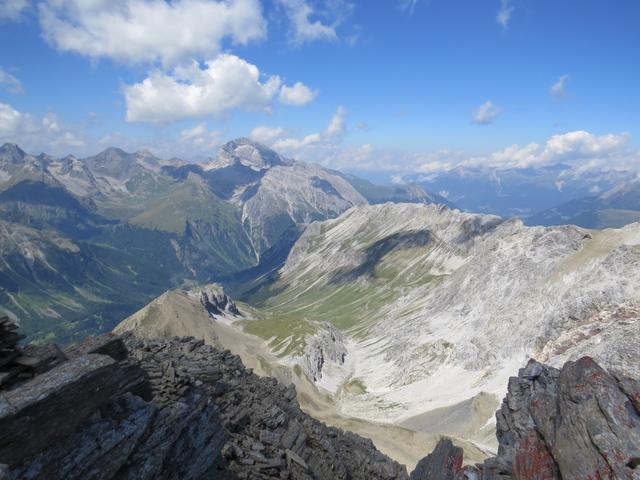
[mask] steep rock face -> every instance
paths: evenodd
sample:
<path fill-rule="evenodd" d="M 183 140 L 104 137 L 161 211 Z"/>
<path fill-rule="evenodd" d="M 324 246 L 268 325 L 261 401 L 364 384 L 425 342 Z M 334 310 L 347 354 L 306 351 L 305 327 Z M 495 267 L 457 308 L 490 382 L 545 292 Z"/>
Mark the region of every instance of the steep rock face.
<path fill-rule="evenodd" d="M 510 379 L 508 392 L 497 415 L 499 449 L 497 455 L 478 465 L 461 468 L 460 455 L 444 441 L 424 462 L 446 474 L 439 476 L 419 467 L 411 476 L 416 480 L 437 478 L 463 480 L 474 479 L 485 480 L 512 479 L 524 480 L 545 479 L 552 480 L 569 479 L 573 480 L 604 479 L 634 480 L 640 478 L 640 382 L 618 374 L 607 372 L 589 357 L 584 357 L 575 362 L 568 362 L 559 370 L 531 360 L 518 374 Z M 453 469 L 445 468 L 453 463 L 458 467 Z"/>
<path fill-rule="evenodd" d="M 237 357 L 191 338 L 177 338 L 170 340 L 141 340 L 129 335 L 125 337 L 126 347 L 114 334 L 91 338 L 66 352 L 67 360 L 44 373 L 0 392 L 0 469 L 3 479 L 135 479 L 266 478 L 321 479 L 407 479 L 405 469 L 378 452 L 369 440 L 326 426 L 302 413 L 297 404 L 295 388 L 278 385 L 274 379 L 257 377 L 245 369 Z M 128 348 L 129 356 L 121 358 Z"/>
<path fill-rule="evenodd" d="M 352 185 L 341 176 L 317 165 L 298 162 L 285 158 L 263 145 L 242 138 L 223 145 L 218 157 L 206 166 L 204 175 L 217 193 L 239 207 L 242 212 L 242 221 L 252 239 L 256 251 L 261 254 L 278 243 L 283 234 L 296 224 L 307 224 L 313 221 L 335 217 L 354 205 L 367 203 L 364 197 L 354 189 Z"/>
<path fill-rule="evenodd" d="M 317 165 L 296 162 L 288 166 L 279 166 L 269 169 L 251 194 L 239 199 L 243 206 L 243 220 L 256 244 L 257 249 L 261 252 L 274 245 L 283 233 L 296 224 L 307 224 L 317 220 L 323 220 L 336 217 L 354 205 L 367 204 L 366 200 L 344 179 Z"/>
<path fill-rule="evenodd" d="M 201 303 L 207 312 L 213 317 L 229 314 L 239 316 L 241 315 L 234 301 L 228 296 L 220 285 L 212 284 L 200 288 L 199 290 Z"/>
<path fill-rule="evenodd" d="M 339 366 L 344 364 L 348 353 L 343 334 L 329 323 L 323 325 L 321 331 L 309 339 L 302 360 L 302 367 L 306 374 L 315 382 L 319 382 L 323 376 L 323 371 L 329 362 Z"/>
<path fill-rule="evenodd" d="M 510 460 L 516 478 L 532 478 L 538 467 L 553 478 L 577 479 L 598 478 L 631 478 L 640 456 L 640 413 L 637 395 L 640 390 L 640 383 L 622 376 L 616 377 L 603 369 L 587 356 L 575 362 L 569 362 L 559 371 L 532 361 L 509 381 L 509 392 L 497 416 L 499 449 L 498 456 L 507 468 Z"/>
<path fill-rule="evenodd" d="M 419 462 L 415 469 L 411 474 L 411 480 L 421 480 L 425 479 L 434 480 L 446 480 L 454 478 L 460 474 L 462 470 L 463 456 L 463 451 L 460 447 L 455 447 L 450 439 L 443 439 L 438 444 L 432 453 Z"/>

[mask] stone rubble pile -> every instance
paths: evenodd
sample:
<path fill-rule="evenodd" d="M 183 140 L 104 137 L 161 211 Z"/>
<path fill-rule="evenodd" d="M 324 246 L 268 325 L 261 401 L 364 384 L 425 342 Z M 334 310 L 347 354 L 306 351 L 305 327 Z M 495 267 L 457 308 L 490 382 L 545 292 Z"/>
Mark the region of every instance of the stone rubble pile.
<path fill-rule="evenodd" d="M 53 368 L 0 390 L 0 479 L 159 479 L 408 479 L 405 468 L 378 452 L 371 441 L 341 430 L 328 427 L 304 414 L 297 403 L 295 388 L 281 385 L 272 379 L 258 377 L 244 367 L 238 357 L 192 338 L 166 339 L 155 341 L 140 340 L 128 334 L 123 337 L 108 334 L 90 338 L 81 344 L 65 351 L 62 360 Z"/>

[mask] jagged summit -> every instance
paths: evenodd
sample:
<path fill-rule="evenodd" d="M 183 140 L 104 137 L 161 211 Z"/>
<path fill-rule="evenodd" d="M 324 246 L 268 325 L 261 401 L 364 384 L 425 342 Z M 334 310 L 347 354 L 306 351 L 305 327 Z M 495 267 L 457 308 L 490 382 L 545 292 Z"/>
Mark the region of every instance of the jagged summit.
<path fill-rule="evenodd" d="M 15 154 L 21 157 L 25 156 L 26 154 L 17 144 L 13 143 L 4 143 L 0 148 L 0 154 Z"/>
<path fill-rule="evenodd" d="M 256 171 L 262 171 L 277 166 L 291 165 L 293 162 L 262 144 L 243 137 L 231 141 L 225 144 L 221 149 L 217 158 L 207 165 L 206 169 L 214 169 L 227 167 L 235 165 L 242 165 Z"/>
<path fill-rule="evenodd" d="M 23 162 L 27 154 L 16 144 L 10 143 L 6 143 L 0 147 L 0 169 L 4 165 L 15 165 Z"/>

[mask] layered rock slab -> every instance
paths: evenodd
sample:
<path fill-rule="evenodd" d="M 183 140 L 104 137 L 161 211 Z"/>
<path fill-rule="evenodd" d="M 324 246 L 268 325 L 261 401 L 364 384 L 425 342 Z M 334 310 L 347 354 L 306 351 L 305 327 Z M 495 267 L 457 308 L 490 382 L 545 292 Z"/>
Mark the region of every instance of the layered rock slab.
<path fill-rule="evenodd" d="M 376 450 L 371 441 L 313 420 L 299 409 L 294 388 L 280 385 L 273 379 L 260 378 L 244 368 L 239 358 L 191 338 L 163 340 L 141 340 L 127 334 L 124 342 L 113 334 L 90 338 L 65 353 L 69 359 L 47 372 L 0 392 L 0 471 L 3 479 L 190 479 L 213 478 L 370 479 L 407 479 L 406 470 Z"/>

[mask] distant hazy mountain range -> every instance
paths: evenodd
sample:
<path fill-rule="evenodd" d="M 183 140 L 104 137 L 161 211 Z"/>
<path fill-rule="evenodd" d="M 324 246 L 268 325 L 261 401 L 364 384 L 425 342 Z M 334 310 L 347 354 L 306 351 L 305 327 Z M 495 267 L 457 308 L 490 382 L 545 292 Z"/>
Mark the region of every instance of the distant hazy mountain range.
<path fill-rule="evenodd" d="M 551 225 L 574 224 L 590 228 L 600 228 L 621 227 L 627 224 L 640 221 L 640 182 L 625 182 L 600 195 L 594 195 L 570 201 L 527 218 L 528 223 L 534 225 Z"/>
<path fill-rule="evenodd" d="M 27 154 L 16 145 L 6 144 L 0 148 L 0 309 L 23 322 L 24 329 L 34 338 L 57 336 L 63 342 L 93 331 L 107 329 L 160 293 L 175 285 L 229 278 L 249 269 L 249 276 L 266 272 L 281 264 L 303 226 L 317 220 L 333 218 L 355 205 L 393 201 L 426 203 L 438 200 L 418 186 L 380 187 L 360 179 L 282 157 L 274 151 L 243 138 L 226 144 L 209 164 L 191 164 L 178 159 L 163 160 L 147 152 L 127 153 L 114 147 L 86 159 Z"/>
<path fill-rule="evenodd" d="M 529 225 L 543 225 L 574 224 L 589 228 L 617 227 L 637 221 L 640 217 L 640 186 L 635 172 L 615 171 L 591 171 L 579 172 L 564 163 L 536 168 L 515 168 L 503 170 L 484 168 L 460 167 L 447 172 L 430 175 L 408 175 L 403 178 L 410 182 L 416 182 L 426 189 L 446 195 L 446 199 L 466 211 L 498 215 L 504 217 L 522 217 Z"/>

